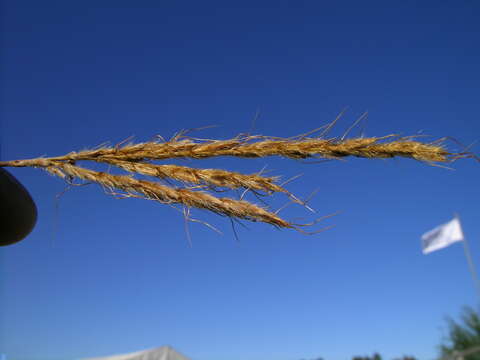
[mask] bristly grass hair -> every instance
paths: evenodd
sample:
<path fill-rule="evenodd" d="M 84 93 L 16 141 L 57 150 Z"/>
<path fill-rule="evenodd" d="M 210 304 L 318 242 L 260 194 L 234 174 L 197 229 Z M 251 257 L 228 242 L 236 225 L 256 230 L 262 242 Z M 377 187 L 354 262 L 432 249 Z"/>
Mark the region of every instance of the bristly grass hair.
<path fill-rule="evenodd" d="M 103 145 L 95 149 L 72 152 L 62 156 L 6 161 L 0 161 L 0 167 L 32 167 L 44 169 L 51 174 L 69 181 L 76 179 L 99 184 L 111 194 L 126 197 L 137 197 L 157 201 L 164 204 L 177 204 L 185 207 L 184 214 L 190 214 L 190 208 L 204 209 L 235 220 L 240 219 L 271 224 L 279 228 L 289 228 L 304 232 L 303 227 L 310 224 L 297 224 L 279 217 L 278 211 L 269 210 L 268 205 L 261 206 L 245 200 L 218 196 L 222 189 L 243 189 L 251 192 L 258 196 L 270 196 L 275 193 L 283 193 L 293 202 L 298 203 L 310 209 L 305 202 L 300 200 L 278 183 L 278 177 L 267 177 L 261 173 L 247 174 L 221 169 L 204 169 L 175 165 L 157 164 L 152 161 L 179 158 L 201 159 L 222 156 L 248 158 L 275 156 L 293 159 L 338 159 L 347 157 L 378 158 L 382 159 L 400 157 L 412 159 L 434 165 L 451 162 L 463 158 L 478 158 L 467 150 L 457 153 L 448 151 L 444 145 L 446 138 L 431 142 L 421 142 L 418 136 L 403 137 L 393 134 L 380 137 L 347 137 L 352 128 L 358 124 L 362 117 L 353 124 L 341 138 L 326 138 L 328 133 L 339 117 L 331 123 L 308 133 L 289 138 L 272 137 L 260 135 L 242 134 L 227 140 L 200 139 L 187 136 L 187 132 L 181 131 L 168 141 L 158 136 L 155 141 L 133 144 L 125 141 L 114 146 Z M 132 175 L 115 175 L 78 166 L 78 161 L 88 161 L 106 164 L 126 171 Z M 177 187 L 166 184 L 170 180 L 180 182 L 183 187 Z M 147 176 L 149 180 L 135 178 L 133 174 Z"/>

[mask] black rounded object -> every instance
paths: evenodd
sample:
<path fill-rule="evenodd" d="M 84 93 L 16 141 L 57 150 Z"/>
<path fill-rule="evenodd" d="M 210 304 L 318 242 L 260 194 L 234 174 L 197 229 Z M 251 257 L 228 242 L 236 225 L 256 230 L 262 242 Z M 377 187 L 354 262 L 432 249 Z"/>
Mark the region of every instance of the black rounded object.
<path fill-rule="evenodd" d="M 13 244 L 25 238 L 31 232 L 35 225 L 37 218 L 37 209 L 35 204 L 29 193 L 19 181 L 5 169 L 0 168 L 0 246 L 4 246 Z"/>

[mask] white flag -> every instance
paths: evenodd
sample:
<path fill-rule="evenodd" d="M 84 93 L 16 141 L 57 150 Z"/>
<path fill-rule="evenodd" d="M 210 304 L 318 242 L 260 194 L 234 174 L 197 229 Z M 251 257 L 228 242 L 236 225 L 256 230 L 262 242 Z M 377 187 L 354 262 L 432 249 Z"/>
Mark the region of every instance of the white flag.
<path fill-rule="evenodd" d="M 443 248 L 448 246 L 453 243 L 464 240 L 464 238 L 461 226 L 459 219 L 455 217 L 454 219 L 449 222 L 445 224 L 440 225 L 433 229 L 422 235 L 422 243 L 423 253 L 426 254 Z"/>

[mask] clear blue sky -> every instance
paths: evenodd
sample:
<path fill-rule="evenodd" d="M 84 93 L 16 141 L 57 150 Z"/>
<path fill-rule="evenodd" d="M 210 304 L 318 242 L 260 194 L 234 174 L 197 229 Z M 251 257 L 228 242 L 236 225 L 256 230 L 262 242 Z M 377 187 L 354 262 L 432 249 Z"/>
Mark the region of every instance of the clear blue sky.
<path fill-rule="evenodd" d="M 302 173 L 303 177 L 289 184 L 288 189 L 301 197 L 319 189 L 311 204 L 320 215 L 343 212 L 323 224 L 336 227 L 313 237 L 261 224 L 248 224 L 249 230 L 237 226 L 240 242 L 235 241 L 228 219 L 202 212 L 194 215 L 222 229 L 223 237 L 198 224 L 191 224 L 193 247 L 189 248 L 182 215 L 167 206 L 136 199 L 119 200 L 106 196 L 96 184 L 73 189 L 62 195 L 57 213 L 54 200 L 66 187 L 62 181 L 36 169 L 11 169 L 12 173 L 29 189 L 39 208 L 39 220 L 32 234 L 21 243 L 0 249 L 0 351 L 17 360 L 59 360 L 128 352 L 169 344 L 196 360 L 295 360 L 321 356 L 328 360 L 340 360 L 377 351 L 389 358 L 409 353 L 426 360 L 434 358 L 445 329 L 445 315 L 457 316 L 464 305 L 476 306 L 476 297 L 460 243 L 424 257 L 420 250 L 420 234 L 460 213 L 475 261 L 480 265 L 478 162 L 465 160 L 455 163 L 452 171 L 405 159 L 381 160 L 352 159 L 313 164 L 274 158 L 248 160 L 222 158 L 205 161 L 182 161 L 174 163 L 251 172 L 267 167 L 273 174 L 287 178 Z M 428 134 L 433 139 L 449 135 L 467 145 L 479 139 L 479 4 L 474 1 L 137 1 L 2 1 L 1 110 L 3 160 L 58 155 L 108 142 L 116 143 L 134 134 L 139 142 L 158 134 L 168 138 L 181 129 L 219 125 L 197 133 L 200 138 L 227 138 L 250 130 L 256 109 L 262 114 L 255 124 L 254 133 L 281 136 L 297 135 L 330 122 L 346 105 L 350 109 L 331 135 L 341 135 L 363 111 L 369 111 L 366 136 Z M 300 207 L 291 206 L 281 213 L 288 219 L 311 215 Z M 270 202 L 275 208 L 287 200 L 281 196 Z"/>

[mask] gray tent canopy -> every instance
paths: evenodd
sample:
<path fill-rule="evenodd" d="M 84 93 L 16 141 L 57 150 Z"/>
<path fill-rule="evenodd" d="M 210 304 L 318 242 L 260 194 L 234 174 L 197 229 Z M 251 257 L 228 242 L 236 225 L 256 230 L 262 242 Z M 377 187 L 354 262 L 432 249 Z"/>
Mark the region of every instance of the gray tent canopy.
<path fill-rule="evenodd" d="M 81 360 L 191 360 L 178 352 L 170 346 L 163 346 L 161 347 L 132 353 L 115 355 L 103 357 L 99 357 L 83 359 Z"/>

